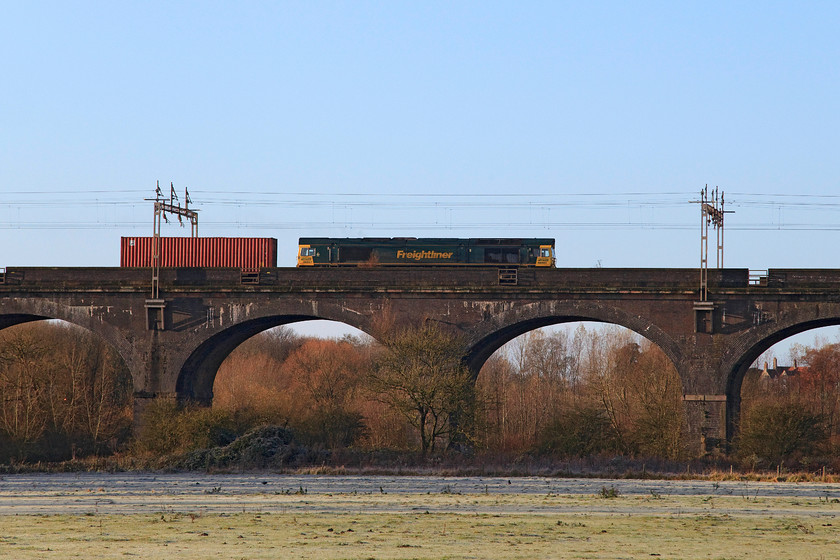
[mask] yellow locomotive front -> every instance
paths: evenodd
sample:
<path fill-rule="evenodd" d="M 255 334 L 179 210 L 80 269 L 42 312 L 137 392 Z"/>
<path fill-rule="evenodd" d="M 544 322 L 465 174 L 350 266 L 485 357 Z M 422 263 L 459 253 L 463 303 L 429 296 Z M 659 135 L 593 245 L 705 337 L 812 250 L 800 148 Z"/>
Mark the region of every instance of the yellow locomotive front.
<path fill-rule="evenodd" d="M 539 250 L 539 254 L 536 259 L 535 266 L 540 267 L 554 267 L 555 265 L 554 247 L 550 245 L 540 245 Z"/>

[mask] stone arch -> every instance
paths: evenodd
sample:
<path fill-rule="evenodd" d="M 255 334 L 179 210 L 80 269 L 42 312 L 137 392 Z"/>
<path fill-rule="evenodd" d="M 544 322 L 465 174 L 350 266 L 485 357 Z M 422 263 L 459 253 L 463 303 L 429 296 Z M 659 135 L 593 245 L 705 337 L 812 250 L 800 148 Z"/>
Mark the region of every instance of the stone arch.
<path fill-rule="evenodd" d="M 367 333 L 361 326 L 330 317 L 309 315 L 279 314 L 256 318 L 240 322 L 210 336 L 189 354 L 179 372 L 176 384 L 176 394 L 181 402 L 187 401 L 210 406 L 213 398 L 213 385 L 220 366 L 233 350 L 252 336 L 275 327 L 310 320 L 325 320 L 341 322 Z"/>
<path fill-rule="evenodd" d="M 53 302 L 37 305 L 32 309 L 28 309 L 28 305 L 17 305 L 4 314 L 0 309 L 0 330 L 20 324 L 44 320 L 59 320 L 82 328 L 96 335 L 113 348 L 132 374 L 136 388 L 138 384 L 138 379 L 134 378 L 135 364 L 132 358 L 132 344 L 117 328 L 105 321 L 98 320 L 91 314 L 82 313 L 79 309 Z"/>
<path fill-rule="evenodd" d="M 514 307 L 509 310 L 494 314 L 485 322 L 486 326 L 471 341 L 465 357 L 466 363 L 475 377 L 488 358 L 504 344 L 525 333 L 549 325 L 581 321 L 587 321 L 613 324 L 624 327 L 646 338 L 659 346 L 674 365 L 681 377 L 682 353 L 678 345 L 673 339 L 647 318 L 630 314 L 618 308 L 600 303 L 568 301 L 545 301 L 537 303 Z"/>
<path fill-rule="evenodd" d="M 724 368 L 727 373 L 726 384 L 727 409 L 726 420 L 726 439 L 731 442 L 736 435 L 740 417 L 741 401 L 741 390 L 744 378 L 751 365 L 765 352 L 777 343 L 795 335 L 811 330 L 824 327 L 840 325 L 840 317 L 823 317 L 818 319 L 795 321 L 783 324 L 773 322 L 757 326 L 740 337 L 736 343 L 732 344 L 723 357 Z"/>

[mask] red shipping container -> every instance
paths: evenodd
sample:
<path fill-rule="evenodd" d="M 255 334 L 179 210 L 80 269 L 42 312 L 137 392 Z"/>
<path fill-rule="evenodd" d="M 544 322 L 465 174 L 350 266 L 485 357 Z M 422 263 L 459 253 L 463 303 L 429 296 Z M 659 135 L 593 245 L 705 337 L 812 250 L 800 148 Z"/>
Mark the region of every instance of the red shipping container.
<path fill-rule="evenodd" d="M 160 267 L 189 267 L 220 268 L 225 267 L 249 269 L 264 267 L 276 267 L 277 259 L 277 240 L 273 238 L 170 237 L 160 237 Z M 153 237 L 121 237 L 121 267 L 153 267 Z"/>

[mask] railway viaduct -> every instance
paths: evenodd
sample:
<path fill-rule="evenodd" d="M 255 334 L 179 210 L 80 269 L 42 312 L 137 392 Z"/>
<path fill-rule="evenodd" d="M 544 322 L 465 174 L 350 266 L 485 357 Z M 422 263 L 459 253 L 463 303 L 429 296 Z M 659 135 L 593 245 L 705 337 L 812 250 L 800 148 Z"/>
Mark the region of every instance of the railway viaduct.
<path fill-rule="evenodd" d="M 698 452 L 709 451 L 730 441 L 736 430 L 743 376 L 753 361 L 777 341 L 812 328 L 840 324 L 840 270 L 771 270 L 753 281 L 746 269 L 709 270 L 707 301 L 699 301 L 699 269 L 520 269 L 511 278 L 492 268 L 266 268 L 247 276 L 237 269 L 162 268 L 159 299 L 150 300 L 150 269 L 116 268 L 8 268 L 0 277 L 0 329 L 34 320 L 59 319 L 87 328 L 117 349 L 134 378 L 136 420 L 149 399 L 161 397 L 209 404 L 216 371 L 227 355 L 247 338 L 270 327 L 311 319 L 340 321 L 370 334 L 386 314 L 395 325 L 433 321 L 463 337 L 465 361 L 475 373 L 498 347 L 527 331 L 554 324 L 585 320 L 623 325 L 657 344 L 673 362 L 682 380 L 686 412 L 691 438 Z"/>

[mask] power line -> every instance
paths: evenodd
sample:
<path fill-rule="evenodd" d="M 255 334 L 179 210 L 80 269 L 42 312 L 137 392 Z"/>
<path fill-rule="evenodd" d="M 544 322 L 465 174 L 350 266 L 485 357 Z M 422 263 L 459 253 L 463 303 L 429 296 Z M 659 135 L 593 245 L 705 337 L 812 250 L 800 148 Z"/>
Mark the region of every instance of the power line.
<path fill-rule="evenodd" d="M 568 230 L 583 231 L 644 230 L 695 231 L 697 225 L 671 222 L 622 222 L 612 221 L 558 222 L 477 221 L 449 223 L 412 222 L 328 221 L 290 221 L 274 222 L 252 221 L 245 222 L 208 220 L 204 222 L 205 229 L 218 230 L 334 231 L 353 230 L 382 231 L 454 231 L 492 229 L 537 230 Z M 0 230 L 43 230 L 47 231 L 96 230 L 142 231 L 149 227 L 146 221 L 110 221 L 106 222 L 36 222 L 0 223 Z M 763 224 L 727 225 L 728 231 L 787 231 L 791 232 L 824 231 L 840 231 L 840 224 L 828 223 Z"/>
<path fill-rule="evenodd" d="M 337 231 L 348 230 L 376 231 L 501 229 L 538 230 L 552 229 L 567 230 L 695 230 L 690 202 L 692 193 L 676 191 L 604 193 L 478 193 L 383 193 L 273 192 L 262 190 L 247 190 L 235 193 L 212 191 L 193 193 L 199 207 L 241 208 L 248 213 L 247 221 L 206 220 L 204 224 L 214 229 Z M 148 205 L 136 195 L 149 195 L 149 189 L 94 189 L 75 190 L 13 191 L 0 194 L 0 230 L 66 230 L 143 229 L 147 223 L 125 218 Z M 840 225 L 825 219 L 806 219 L 806 213 L 833 213 L 840 210 L 840 195 L 800 194 L 755 194 L 734 192 L 727 203 L 740 211 L 726 229 L 734 231 L 839 231 Z M 43 211 L 50 208 L 72 209 L 72 219 L 43 221 Z M 775 210 L 772 219 L 761 221 L 746 210 Z M 615 212 L 629 212 L 624 220 L 603 219 L 616 216 Z M 679 209 L 686 210 L 685 221 L 675 221 Z M 102 208 L 94 221 L 89 215 Z M 87 215 L 78 210 L 79 206 L 88 209 Z M 407 216 L 402 221 L 394 216 Z"/>
<path fill-rule="evenodd" d="M 304 194 L 278 193 L 274 196 L 283 198 L 256 199 L 204 196 L 200 193 L 195 195 L 199 206 L 246 206 L 251 207 L 268 206 L 323 207 L 396 208 L 409 207 L 405 200 L 417 199 L 409 204 L 411 208 L 491 208 L 495 207 L 514 208 L 612 208 L 621 209 L 631 207 L 656 208 L 675 208 L 685 206 L 689 201 L 687 196 L 683 199 L 621 199 L 622 194 L 552 195 L 507 194 L 461 195 L 399 194 L 394 195 L 372 194 L 331 194 L 331 199 L 323 199 L 324 195 L 307 194 L 315 199 L 293 198 Z M 34 199 L 30 196 L 26 199 L 5 199 L 0 196 L 0 206 L 20 208 L 36 207 L 41 208 L 77 206 L 113 206 L 136 207 L 145 205 L 142 201 L 121 199 L 116 200 L 96 197 L 89 198 L 75 195 L 67 198 Z M 729 205 L 741 208 L 767 208 L 840 209 L 840 195 L 811 196 L 809 200 L 826 199 L 821 202 L 811 201 L 802 202 L 753 199 L 733 199 Z M 615 200 L 597 200 L 606 196 L 613 197 Z M 438 201 L 445 198 L 446 202 Z"/>
<path fill-rule="evenodd" d="M 528 192 L 502 193 L 454 193 L 354 191 L 350 192 L 318 191 L 291 191 L 239 190 L 231 189 L 223 191 L 194 189 L 194 195 L 203 203 L 222 203 L 249 204 L 255 202 L 254 196 L 272 197 L 257 202 L 265 202 L 277 197 L 285 197 L 276 202 L 287 203 L 291 201 L 305 202 L 309 198 L 325 199 L 366 198 L 378 200 L 400 199 L 469 200 L 496 199 L 528 199 L 534 202 L 559 203 L 554 201 L 571 199 L 573 204 L 582 203 L 579 199 L 588 200 L 610 198 L 609 204 L 624 204 L 628 199 L 632 202 L 651 202 L 683 203 L 696 196 L 692 191 L 643 192 L 639 191 L 617 192 L 584 192 L 562 193 Z M 141 196 L 134 199 L 134 195 L 149 195 L 149 189 L 72 189 L 74 190 L 8 191 L 0 194 L 0 204 L 52 204 L 60 202 L 51 198 L 61 194 L 69 197 L 60 201 L 85 199 L 125 204 L 137 204 L 142 202 Z M 822 204 L 827 200 L 836 200 L 840 205 L 840 195 L 804 194 L 763 194 L 732 192 L 730 204 Z M 24 199 L 5 199 L 10 196 L 24 196 Z M 52 197 L 47 200 L 36 200 L 42 196 Z M 661 201 L 661 197 L 679 197 L 678 199 L 670 198 Z M 118 200 L 109 200 L 115 195 L 119 195 Z M 810 202 L 795 202 L 799 198 Z M 231 199 L 230 192 L 235 192 L 236 196 Z M 133 195 L 129 199 L 124 195 Z"/>

